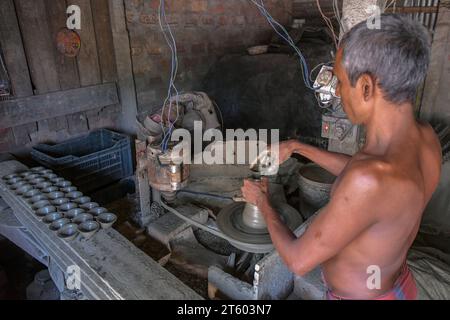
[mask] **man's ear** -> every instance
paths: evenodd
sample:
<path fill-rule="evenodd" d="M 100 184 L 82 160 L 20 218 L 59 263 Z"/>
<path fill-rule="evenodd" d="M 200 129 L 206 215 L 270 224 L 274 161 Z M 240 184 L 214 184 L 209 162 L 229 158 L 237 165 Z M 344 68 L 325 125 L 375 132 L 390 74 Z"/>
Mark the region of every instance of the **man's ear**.
<path fill-rule="evenodd" d="M 375 92 L 375 88 L 376 84 L 373 78 L 368 74 L 362 74 L 358 80 L 357 86 L 358 90 L 361 90 L 361 95 L 366 103 L 368 101 L 374 96 Z"/>

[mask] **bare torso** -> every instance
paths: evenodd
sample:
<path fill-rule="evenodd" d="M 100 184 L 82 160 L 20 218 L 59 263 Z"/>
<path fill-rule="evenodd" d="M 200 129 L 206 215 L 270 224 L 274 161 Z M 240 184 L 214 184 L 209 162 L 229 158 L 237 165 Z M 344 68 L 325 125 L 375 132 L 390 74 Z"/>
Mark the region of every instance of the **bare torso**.
<path fill-rule="evenodd" d="M 340 186 L 343 177 L 356 167 L 369 167 L 374 169 L 389 196 L 384 200 L 373 204 L 374 209 L 372 214 L 376 215 L 376 222 L 365 230 L 334 257 L 322 264 L 325 279 L 329 287 L 336 295 L 357 299 L 368 299 L 377 297 L 391 290 L 406 259 L 407 253 L 413 242 L 418 232 L 424 208 L 430 199 L 439 181 L 440 174 L 441 152 L 439 141 L 430 126 L 418 124 L 416 129 L 397 139 L 385 150 L 370 150 L 366 149 L 354 156 L 334 185 L 332 196 Z M 370 290 L 367 286 L 368 273 L 367 268 L 375 265 L 381 268 L 381 290 Z"/>

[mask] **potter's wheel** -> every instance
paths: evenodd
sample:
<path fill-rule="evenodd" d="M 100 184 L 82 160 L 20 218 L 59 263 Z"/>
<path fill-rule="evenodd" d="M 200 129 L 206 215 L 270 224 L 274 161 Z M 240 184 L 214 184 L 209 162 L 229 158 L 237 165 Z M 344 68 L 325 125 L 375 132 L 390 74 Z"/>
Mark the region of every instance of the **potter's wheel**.
<path fill-rule="evenodd" d="M 273 246 L 271 238 L 264 221 L 258 209 L 252 205 L 243 202 L 239 202 L 224 208 L 219 214 L 217 218 L 217 225 L 222 232 L 230 238 L 236 240 L 236 242 L 230 241 L 233 246 L 244 251 L 255 253 L 266 253 L 273 250 Z M 293 208 L 285 203 L 274 205 L 274 209 L 279 213 L 282 219 L 293 232 L 303 221 L 302 216 Z"/>

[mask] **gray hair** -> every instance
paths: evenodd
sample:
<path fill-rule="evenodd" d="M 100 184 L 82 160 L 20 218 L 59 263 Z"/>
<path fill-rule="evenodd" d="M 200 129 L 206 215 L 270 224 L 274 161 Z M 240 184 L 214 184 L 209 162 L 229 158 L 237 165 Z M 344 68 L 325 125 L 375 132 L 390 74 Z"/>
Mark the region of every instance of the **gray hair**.
<path fill-rule="evenodd" d="M 409 18 L 394 14 L 381 14 L 381 29 L 369 29 L 366 21 L 361 22 L 344 35 L 341 44 L 343 51 L 343 64 L 352 85 L 355 86 L 358 79 L 364 74 L 368 74 L 377 80 L 379 86 L 383 92 L 386 100 L 396 104 L 410 102 L 414 103 L 418 89 L 425 79 L 430 61 L 431 49 L 431 40 L 427 30 L 419 23 Z"/>

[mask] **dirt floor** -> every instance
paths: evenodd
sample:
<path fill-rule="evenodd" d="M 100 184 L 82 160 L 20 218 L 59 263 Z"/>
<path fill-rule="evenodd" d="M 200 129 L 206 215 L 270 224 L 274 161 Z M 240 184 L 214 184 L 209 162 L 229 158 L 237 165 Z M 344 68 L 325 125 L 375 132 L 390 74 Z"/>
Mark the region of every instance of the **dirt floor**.
<path fill-rule="evenodd" d="M 114 228 L 130 241 L 169 271 L 184 283 L 204 298 L 208 300 L 208 283 L 207 279 L 189 272 L 179 265 L 176 265 L 170 262 L 170 252 L 167 248 L 157 241 L 153 239 L 147 234 L 145 229 L 141 228 L 134 223 L 132 218 L 138 209 L 138 201 L 135 194 L 131 194 L 126 197 L 117 200 L 106 205 L 109 211 L 118 215 L 119 219 Z"/>

